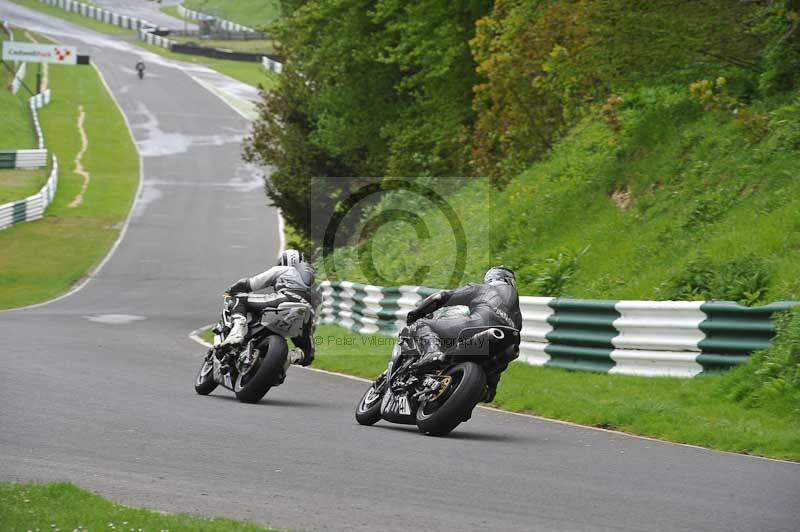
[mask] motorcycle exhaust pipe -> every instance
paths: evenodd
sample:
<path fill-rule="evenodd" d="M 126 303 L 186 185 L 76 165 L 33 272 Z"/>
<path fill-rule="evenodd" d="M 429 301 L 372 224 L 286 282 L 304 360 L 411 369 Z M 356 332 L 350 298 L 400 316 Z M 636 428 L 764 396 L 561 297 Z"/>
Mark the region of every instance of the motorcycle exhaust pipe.
<path fill-rule="evenodd" d="M 503 330 L 497 328 L 493 328 L 489 330 L 489 331 L 491 335 L 495 340 L 499 341 L 504 339 L 505 338 L 505 334 Z"/>
<path fill-rule="evenodd" d="M 496 328 L 489 328 L 469 338 L 458 343 L 451 353 L 454 355 L 489 355 L 491 351 L 491 347 L 502 342 L 506 338 L 506 334 L 502 329 Z"/>

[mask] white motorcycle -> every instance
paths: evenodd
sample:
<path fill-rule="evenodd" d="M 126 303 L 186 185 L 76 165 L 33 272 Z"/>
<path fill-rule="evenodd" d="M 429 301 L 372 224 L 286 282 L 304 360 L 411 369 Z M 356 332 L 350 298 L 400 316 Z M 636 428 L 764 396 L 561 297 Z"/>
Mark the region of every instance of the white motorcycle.
<path fill-rule="evenodd" d="M 257 315 L 248 314 L 248 333 L 243 342 L 235 346 L 221 346 L 230 331 L 232 324 L 231 311 L 234 301 L 227 293 L 223 298 L 223 307 L 219 321 L 212 330 L 214 334 L 213 347 L 208 351 L 195 381 L 195 392 L 206 396 L 220 385 L 234 392 L 239 401 L 250 403 L 258 402 L 272 387 L 283 383 L 289 366 L 299 360 L 301 356 L 296 350 L 289 351 L 285 338 L 299 337 L 307 320 L 313 320 L 314 310 L 309 304 L 297 302 L 283 302 L 276 308 L 267 308 Z"/>

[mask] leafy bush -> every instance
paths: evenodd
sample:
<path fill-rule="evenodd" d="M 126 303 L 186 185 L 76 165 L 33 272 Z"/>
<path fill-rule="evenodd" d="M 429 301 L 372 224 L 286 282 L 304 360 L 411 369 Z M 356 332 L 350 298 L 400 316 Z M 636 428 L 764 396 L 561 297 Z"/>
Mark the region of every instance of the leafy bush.
<path fill-rule="evenodd" d="M 579 259 L 588 252 L 590 245 L 578 251 L 563 249 L 548 257 L 541 263 L 524 267 L 517 272 L 521 287 L 527 293 L 542 296 L 558 297 L 564 294 L 565 286 L 574 276 L 578 268 Z"/>
<path fill-rule="evenodd" d="M 706 254 L 700 253 L 688 262 L 684 270 L 662 286 L 658 294 L 665 299 L 690 300 L 701 299 L 731 300 L 746 305 L 754 305 L 766 301 L 772 270 L 764 259 L 751 255 L 745 255 L 716 266 Z"/>
<path fill-rule="evenodd" d="M 778 107 L 770 112 L 768 116 L 768 128 L 770 131 L 770 136 L 765 142 L 765 148 L 772 150 L 800 150 L 800 95 L 796 95 L 794 101 L 789 104 Z"/>
<path fill-rule="evenodd" d="M 784 409 L 800 419 L 800 306 L 776 316 L 776 324 L 777 334 L 770 347 L 752 354 L 749 361 L 733 371 L 722 383 L 723 389 L 731 399 L 755 407 L 759 407 L 772 405 L 778 409 Z"/>

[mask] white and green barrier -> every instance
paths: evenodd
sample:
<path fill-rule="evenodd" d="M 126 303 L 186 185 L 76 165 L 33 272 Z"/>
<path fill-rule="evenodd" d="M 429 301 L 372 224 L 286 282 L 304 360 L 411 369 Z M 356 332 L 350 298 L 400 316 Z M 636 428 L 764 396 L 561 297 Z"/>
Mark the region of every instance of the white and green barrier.
<path fill-rule="evenodd" d="M 11 90 L 12 94 L 16 94 L 19 90 L 22 85 L 26 74 L 27 64 L 26 62 L 21 62 L 17 68 L 13 78 L 10 85 Z"/>
<path fill-rule="evenodd" d="M 17 62 L 16 70 L 10 84 L 10 89 L 13 95 L 17 93 L 23 82 L 26 73 L 27 63 L 23 62 Z M 14 35 L 7 21 L 3 21 L 2 25 L 4 31 L 7 35 L 9 41 L 14 42 Z"/>
<path fill-rule="evenodd" d="M 36 194 L 20 200 L 0 205 L 0 230 L 16 224 L 41 218 L 54 197 L 58 182 L 58 166 L 56 156 L 52 154 L 52 165 L 51 172 L 45 184 Z M 0 151 L 0 168 L 24 168 L 28 169 L 46 167 L 48 153 L 44 146 L 44 139 L 39 120 L 37 110 L 50 102 L 52 93 L 48 90 L 29 98 L 29 104 L 34 128 L 39 148 L 8 151 Z"/>
<path fill-rule="evenodd" d="M 218 20 L 221 28 L 226 31 L 233 32 L 254 32 L 254 29 L 228 20 L 218 18 L 200 11 L 197 11 L 185 8 L 183 5 L 178 5 L 178 13 L 181 17 L 192 20 L 210 20 L 214 19 Z"/>
<path fill-rule="evenodd" d="M 0 150 L 0 169 L 26 169 L 41 168 L 47 166 L 47 150 L 44 143 L 44 138 L 38 116 L 37 110 L 50 102 L 51 93 L 49 89 L 29 99 L 29 106 L 35 135 L 36 135 L 38 148 L 34 149 L 4 150 Z"/>
<path fill-rule="evenodd" d="M 281 74 L 283 69 L 283 64 L 268 57 L 264 56 L 262 59 L 262 65 L 265 70 L 279 74 Z"/>
<path fill-rule="evenodd" d="M 139 39 L 147 43 L 167 49 L 171 49 L 172 44 L 176 42 L 172 40 L 165 37 L 154 34 L 152 29 L 139 29 Z"/>
<path fill-rule="evenodd" d="M 523 322 L 520 361 L 533 365 L 558 367 L 566 369 L 646 376 L 691 377 L 702 373 L 726 369 L 741 363 L 754 351 L 767 347 L 775 333 L 773 313 L 787 310 L 797 302 L 783 302 L 753 308 L 726 301 L 697 302 L 589 300 L 522 296 L 520 300 Z M 319 322 L 340 325 L 358 333 L 394 335 L 405 322 L 405 315 L 422 299 L 437 290 L 412 286 L 389 288 L 346 282 L 324 282 L 320 286 L 323 296 Z"/>
<path fill-rule="evenodd" d="M 190 20 L 209 20 L 214 19 L 218 20 L 221 28 L 226 31 L 235 32 L 255 32 L 256 30 L 250 27 L 244 26 L 225 19 L 219 19 L 206 13 L 185 8 L 183 5 L 178 5 L 178 11 L 179 15 Z M 282 74 L 283 64 L 272 59 L 266 56 L 262 56 L 262 65 L 265 70 L 279 74 Z"/>
<path fill-rule="evenodd" d="M 53 154 L 51 172 L 45 185 L 35 194 L 19 201 L 11 202 L 0 206 L 0 230 L 4 229 L 13 225 L 42 218 L 46 209 L 52 201 L 55 195 L 58 183 L 58 164 L 56 156 Z"/>
<path fill-rule="evenodd" d="M 100 7 L 72 0 L 38 0 L 42 3 L 63 9 L 70 12 L 105 23 L 128 29 L 136 30 L 146 28 L 152 30 L 157 29 L 156 25 L 142 19 L 117 14 Z"/>
<path fill-rule="evenodd" d="M 137 30 L 140 39 L 146 42 L 165 48 L 169 49 L 173 41 L 164 37 L 159 36 L 152 33 L 159 29 L 157 25 L 143 19 L 118 14 L 100 7 L 72 0 L 38 0 L 42 3 L 63 9 L 70 12 L 105 23 L 132 30 Z"/>

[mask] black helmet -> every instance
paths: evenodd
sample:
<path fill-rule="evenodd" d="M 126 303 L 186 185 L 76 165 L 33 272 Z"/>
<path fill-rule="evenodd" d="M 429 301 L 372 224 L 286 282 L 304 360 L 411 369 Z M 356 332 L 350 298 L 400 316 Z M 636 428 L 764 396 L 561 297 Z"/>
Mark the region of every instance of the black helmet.
<path fill-rule="evenodd" d="M 305 261 L 305 259 L 302 253 L 294 249 L 288 249 L 281 252 L 279 257 L 278 264 L 280 266 L 286 266 L 297 267 L 298 264 Z"/>
<path fill-rule="evenodd" d="M 514 272 L 510 269 L 501 265 L 490 268 L 486 273 L 484 277 L 484 284 L 497 284 L 499 283 L 506 284 L 516 287 L 516 281 Z"/>

